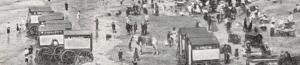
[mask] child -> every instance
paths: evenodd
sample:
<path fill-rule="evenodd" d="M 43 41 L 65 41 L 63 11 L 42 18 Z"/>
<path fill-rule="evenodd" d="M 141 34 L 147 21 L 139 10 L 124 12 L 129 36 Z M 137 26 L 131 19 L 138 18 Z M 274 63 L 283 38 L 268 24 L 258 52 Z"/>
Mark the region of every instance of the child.
<path fill-rule="evenodd" d="M 237 58 L 235 59 L 239 59 L 239 50 L 237 49 L 235 49 L 235 51 L 234 56 Z"/>

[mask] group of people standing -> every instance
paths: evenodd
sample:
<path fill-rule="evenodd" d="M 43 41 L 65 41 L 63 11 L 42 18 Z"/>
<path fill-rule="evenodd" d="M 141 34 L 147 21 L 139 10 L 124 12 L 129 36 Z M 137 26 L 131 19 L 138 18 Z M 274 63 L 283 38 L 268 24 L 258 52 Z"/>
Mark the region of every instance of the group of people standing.
<path fill-rule="evenodd" d="M 28 63 L 31 57 L 31 54 L 33 54 L 33 46 L 28 47 L 30 48 L 25 48 L 24 53 L 25 57 L 25 61 L 26 65 L 29 65 L 29 63 Z"/>
<path fill-rule="evenodd" d="M 6 33 L 9 34 L 12 32 L 12 27 L 10 22 L 7 23 Z M 21 32 L 22 27 L 21 24 L 16 24 L 15 30 L 19 32 Z"/>
<path fill-rule="evenodd" d="M 138 29 L 138 25 L 137 22 L 132 23 L 132 20 L 128 18 L 128 21 L 127 19 L 125 27 L 128 34 L 136 34 Z M 148 26 L 149 22 L 147 16 L 145 20 L 146 21 L 144 21 L 140 24 L 141 30 L 141 34 L 144 35 L 148 34 Z"/>

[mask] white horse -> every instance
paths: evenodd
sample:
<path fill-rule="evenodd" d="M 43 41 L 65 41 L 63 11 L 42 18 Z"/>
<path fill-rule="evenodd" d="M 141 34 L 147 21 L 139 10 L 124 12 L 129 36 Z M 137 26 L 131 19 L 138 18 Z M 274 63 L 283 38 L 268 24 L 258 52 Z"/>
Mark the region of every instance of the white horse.
<path fill-rule="evenodd" d="M 140 53 L 139 54 L 143 53 L 142 52 L 142 49 L 146 46 L 152 46 L 154 50 L 153 52 L 155 55 L 158 54 L 158 46 L 157 48 L 158 44 L 157 45 L 158 41 L 155 37 L 149 36 L 145 36 L 135 35 L 131 37 L 129 44 L 129 48 L 132 49 L 137 48 L 137 49 Z"/>

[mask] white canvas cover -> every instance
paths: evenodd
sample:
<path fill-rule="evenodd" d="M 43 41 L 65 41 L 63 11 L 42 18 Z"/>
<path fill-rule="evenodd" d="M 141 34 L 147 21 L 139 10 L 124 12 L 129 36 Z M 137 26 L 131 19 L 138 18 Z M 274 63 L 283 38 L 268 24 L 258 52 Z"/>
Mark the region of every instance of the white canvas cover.
<path fill-rule="evenodd" d="M 39 23 L 38 18 L 40 16 L 36 15 L 32 15 L 30 16 L 31 20 L 31 23 Z"/>
<path fill-rule="evenodd" d="M 90 38 L 76 37 L 75 38 L 73 37 L 71 38 L 66 38 L 65 41 L 64 48 L 67 49 L 90 49 L 91 45 L 90 47 L 91 44 L 90 41 Z"/>
<path fill-rule="evenodd" d="M 43 36 L 39 36 L 40 40 L 40 45 L 43 45 L 41 46 L 46 45 L 51 45 L 52 41 L 52 40 L 57 39 L 60 45 L 61 44 L 65 44 L 63 43 L 64 37 L 63 35 L 41 35 Z"/>
<path fill-rule="evenodd" d="M 193 60 L 193 61 L 200 60 L 210 60 L 219 59 L 220 57 L 219 56 L 220 52 L 219 49 L 206 49 L 204 50 L 192 50 Z"/>

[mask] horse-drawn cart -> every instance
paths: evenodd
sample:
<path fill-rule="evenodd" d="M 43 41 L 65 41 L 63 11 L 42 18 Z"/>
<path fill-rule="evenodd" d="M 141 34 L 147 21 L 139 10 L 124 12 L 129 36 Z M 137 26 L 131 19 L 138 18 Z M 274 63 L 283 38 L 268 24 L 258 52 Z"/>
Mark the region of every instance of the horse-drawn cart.
<path fill-rule="evenodd" d="M 256 47 L 257 47 L 263 44 L 263 39 L 262 35 L 253 31 L 251 32 L 246 32 L 245 37 L 245 42 L 249 41 L 250 45 Z"/>
<path fill-rule="evenodd" d="M 295 37 L 296 35 L 295 30 L 296 32 L 295 26 L 295 22 L 286 22 L 282 24 L 278 24 L 276 27 L 272 28 L 271 29 L 271 33 L 270 31 L 271 36 L 275 36 L 288 37 Z"/>
<path fill-rule="evenodd" d="M 49 7 L 30 7 L 28 10 L 28 16 L 27 14 L 26 24 L 27 34 L 29 35 L 33 35 L 34 36 L 38 34 L 37 29 L 40 24 L 38 20 L 38 18 L 42 15 L 44 15 L 49 14 L 55 12 Z"/>
<path fill-rule="evenodd" d="M 93 61 L 92 46 L 92 35 L 90 32 L 86 31 L 77 31 L 59 30 L 56 30 L 52 31 L 46 31 L 40 32 L 39 41 L 39 47 L 36 54 L 36 61 L 39 65 L 53 63 L 57 65 L 61 64 L 65 65 L 74 64 L 81 64 L 87 62 Z"/>
<path fill-rule="evenodd" d="M 220 62 L 220 48 L 219 43 L 217 39 L 213 34 L 208 32 L 205 27 L 202 27 L 198 28 L 180 28 L 179 33 L 179 40 L 178 49 L 178 53 L 177 53 L 179 61 L 178 60 L 178 65 L 221 65 Z"/>
<path fill-rule="evenodd" d="M 247 65 L 278 65 L 278 56 L 272 55 L 274 56 L 257 56 L 247 57 L 246 64 Z"/>

